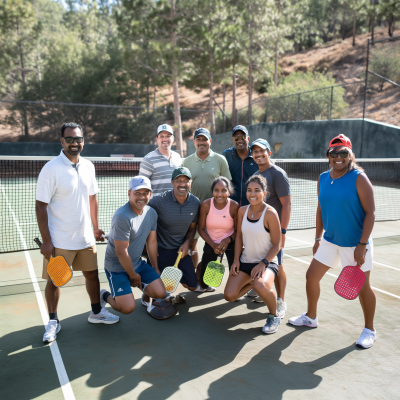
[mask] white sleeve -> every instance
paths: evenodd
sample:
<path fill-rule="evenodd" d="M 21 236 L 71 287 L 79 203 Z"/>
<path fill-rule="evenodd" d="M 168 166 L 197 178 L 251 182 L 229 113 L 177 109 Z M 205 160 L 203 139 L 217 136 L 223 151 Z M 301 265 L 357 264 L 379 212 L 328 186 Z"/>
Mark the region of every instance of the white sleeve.
<path fill-rule="evenodd" d="M 36 200 L 49 204 L 55 192 L 56 188 L 56 182 L 55 173 L 49 168 L 48 168 L 46 164 L 42 169 L 39 175 L 37 183 L 36 194 Z"/>
<path fill-rule="evenodd" d="M 91 188 L 89 194 L 90 195 L 95 195 L 99 192 L 99 188 L 97 182 L 95 174 L 95 168 L 93 164 L 91 165 L 92 169 L 92 182 Z"/>

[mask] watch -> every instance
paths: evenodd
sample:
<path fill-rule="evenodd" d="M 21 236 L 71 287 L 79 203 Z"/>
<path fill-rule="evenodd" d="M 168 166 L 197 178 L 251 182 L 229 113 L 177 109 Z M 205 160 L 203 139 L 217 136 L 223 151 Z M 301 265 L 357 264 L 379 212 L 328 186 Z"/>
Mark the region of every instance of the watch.
<path fill-rule="evenodd" d="M 281 229 L 281 233 L 284 234 L 286 234 L 287 230 L 285 229 Z"/>
<path fill-rule="evenodd" d="M 267 259 L 263 259 L 260 261 L 264 263 L 266 267 L 269 265 L 269 261 Z"/>

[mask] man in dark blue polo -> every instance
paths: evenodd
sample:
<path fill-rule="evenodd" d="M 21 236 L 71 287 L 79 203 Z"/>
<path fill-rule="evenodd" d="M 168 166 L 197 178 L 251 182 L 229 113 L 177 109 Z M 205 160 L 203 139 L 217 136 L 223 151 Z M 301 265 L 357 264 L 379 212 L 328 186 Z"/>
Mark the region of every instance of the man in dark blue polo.
<path fill-rule="evenodd" d="M 249 145 L 249 135 L 245 126 L 239 125 L 232 130 L 232 140 L 234 145 L 235 146 L 225 150 L 222 154 L 227 160 L 232 178 L 232 182 L 236 192 L 230 197 L 234 200 L 241 206 L 250 204 L 249 203 L 246 196 L 246 188 L 245 184 L 248 178 L 258 171 L 258 167 L 253 159 Z"/>
<path fill-rule="evenodd" d="M 166 267 L 174 265 L 179 252 L 183 252 L 178 267 L 183 273 L 181 284 L 186 288 L 192 291 L 196 289 L 198 282 L 192 259 L 189 255 L 189 248 L 195 236 L 200 204 L 200 200 L 189 192 L 192 184 L 192 176 L 189 170 L 183 166 L 173 170 L 171 182 L 174 188 L 150 199 L 149 205 L 158 213 L 157 231 L 158 253 L 158 267 L 161 273 Z M 182 299 L 177 296 L 177 302 Z"/>

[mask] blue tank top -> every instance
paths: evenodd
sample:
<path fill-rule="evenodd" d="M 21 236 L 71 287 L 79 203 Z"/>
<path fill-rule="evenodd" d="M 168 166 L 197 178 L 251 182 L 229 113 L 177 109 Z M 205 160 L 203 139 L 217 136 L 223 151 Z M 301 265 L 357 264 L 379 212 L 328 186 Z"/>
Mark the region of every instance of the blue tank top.
<path fill-rule="evenodd" d="M 358 245 L 362 234 L 363 225 L 365 217 L 365 212 L 361 204 L 357 191 L 356 184 L 357 178 L 361 171 L 354 169 L 332 183 L 332 179 L 329 175 L 329 171 L 325 172 L 320 175 L 319 193 L 318 197 L 321 209 L 324 229 L 324 239 L 331 243 L 343 247 L 354 247 Z"/>

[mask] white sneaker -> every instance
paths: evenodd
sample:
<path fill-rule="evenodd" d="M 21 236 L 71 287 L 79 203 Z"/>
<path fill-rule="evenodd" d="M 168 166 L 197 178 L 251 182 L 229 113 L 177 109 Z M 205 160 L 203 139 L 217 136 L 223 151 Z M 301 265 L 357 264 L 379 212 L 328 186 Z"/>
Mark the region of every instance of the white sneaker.
<path fill-rule="evenodd" d="M 207 292 L 213 292 L 217 289 L 213 288 L 215 287 L 207 286 L 207 288 L 204 288 L 202 287 L 198 284 L 195 290 L 194 291 L 194 292 L 198 292 L 202 293 Z"/>
<path fill-rule="evenodd" d="M 278 329 L 281 322 L 281 319 L 278 315 L 277 317 L 272 314 L 268 314 L 268 318 L 265 325 L 262 329 L 262 332 L 266 334 L 270 334 L 275 333 Z"/>
<path fill-rule="evenodd" d="M 94 314 L 91 310 L 91 312 L 88 318 L 88 322 L 93 323 L 114 324 L 118 322 L 120 318 L 117 316 L 111 313 L 104 307 L 103 306 L 100 313 L 96 314 Z"/>
<path fill-rule="evenodd" d="M 278 297 L 277 300 L 277 313 L 280 318 L 283 319 L 287 310 L 287 304 L 282 299 Z"/>
<path fill-rule="evenodd" d="M 377 338 L 376 330 L 372 331 L 370 329 L 364 328 L 361 334 L 356 343 L 356 347 L 357 346 L 361 348 L 371 348 L 374 342 Z"/>
<path fill-rule="evenodd" d="M 257 292 L 253 289 L 252 289 L 244 296 L 249 297 L 258 297 L 258 296 Z"/>
<path fill-rule="evenodd" d="M 141 302 L 143 306 L 148 307 L 148 302 L 144 301 L 143 296 L 144 296 L 144 292 L 141 297 Z"/>
<path fill-rule="evenodd" d="M 307 313 L 303 313 L 302 315 L 295 317 L 289 318 L 288 322 L 293 325 L 298 326 L 306 326 L 311 327 L 313 328 L 318 326 L 318 317 L 317 317 L 314 319 L 309 318 L 306 314 Z"/>
<path fill-rule="evenodd" d="M 257 298 L 256 296 L 253 301 L 256 303 L 264 303 L 264 302 L 257 294 Z M 250 297 L 249 295 L 248 297 Z"/>
<path fill-rule="evenodd" d="M 61 329 L 61 326 L 59 321 L 55 320 L 49 320 L 48 324 L 46 328 L 46 331 L 43 337 L 43 342 L 46 343 L 50 343 L 54 341 L 56 339 L 57 335 Z"/>

